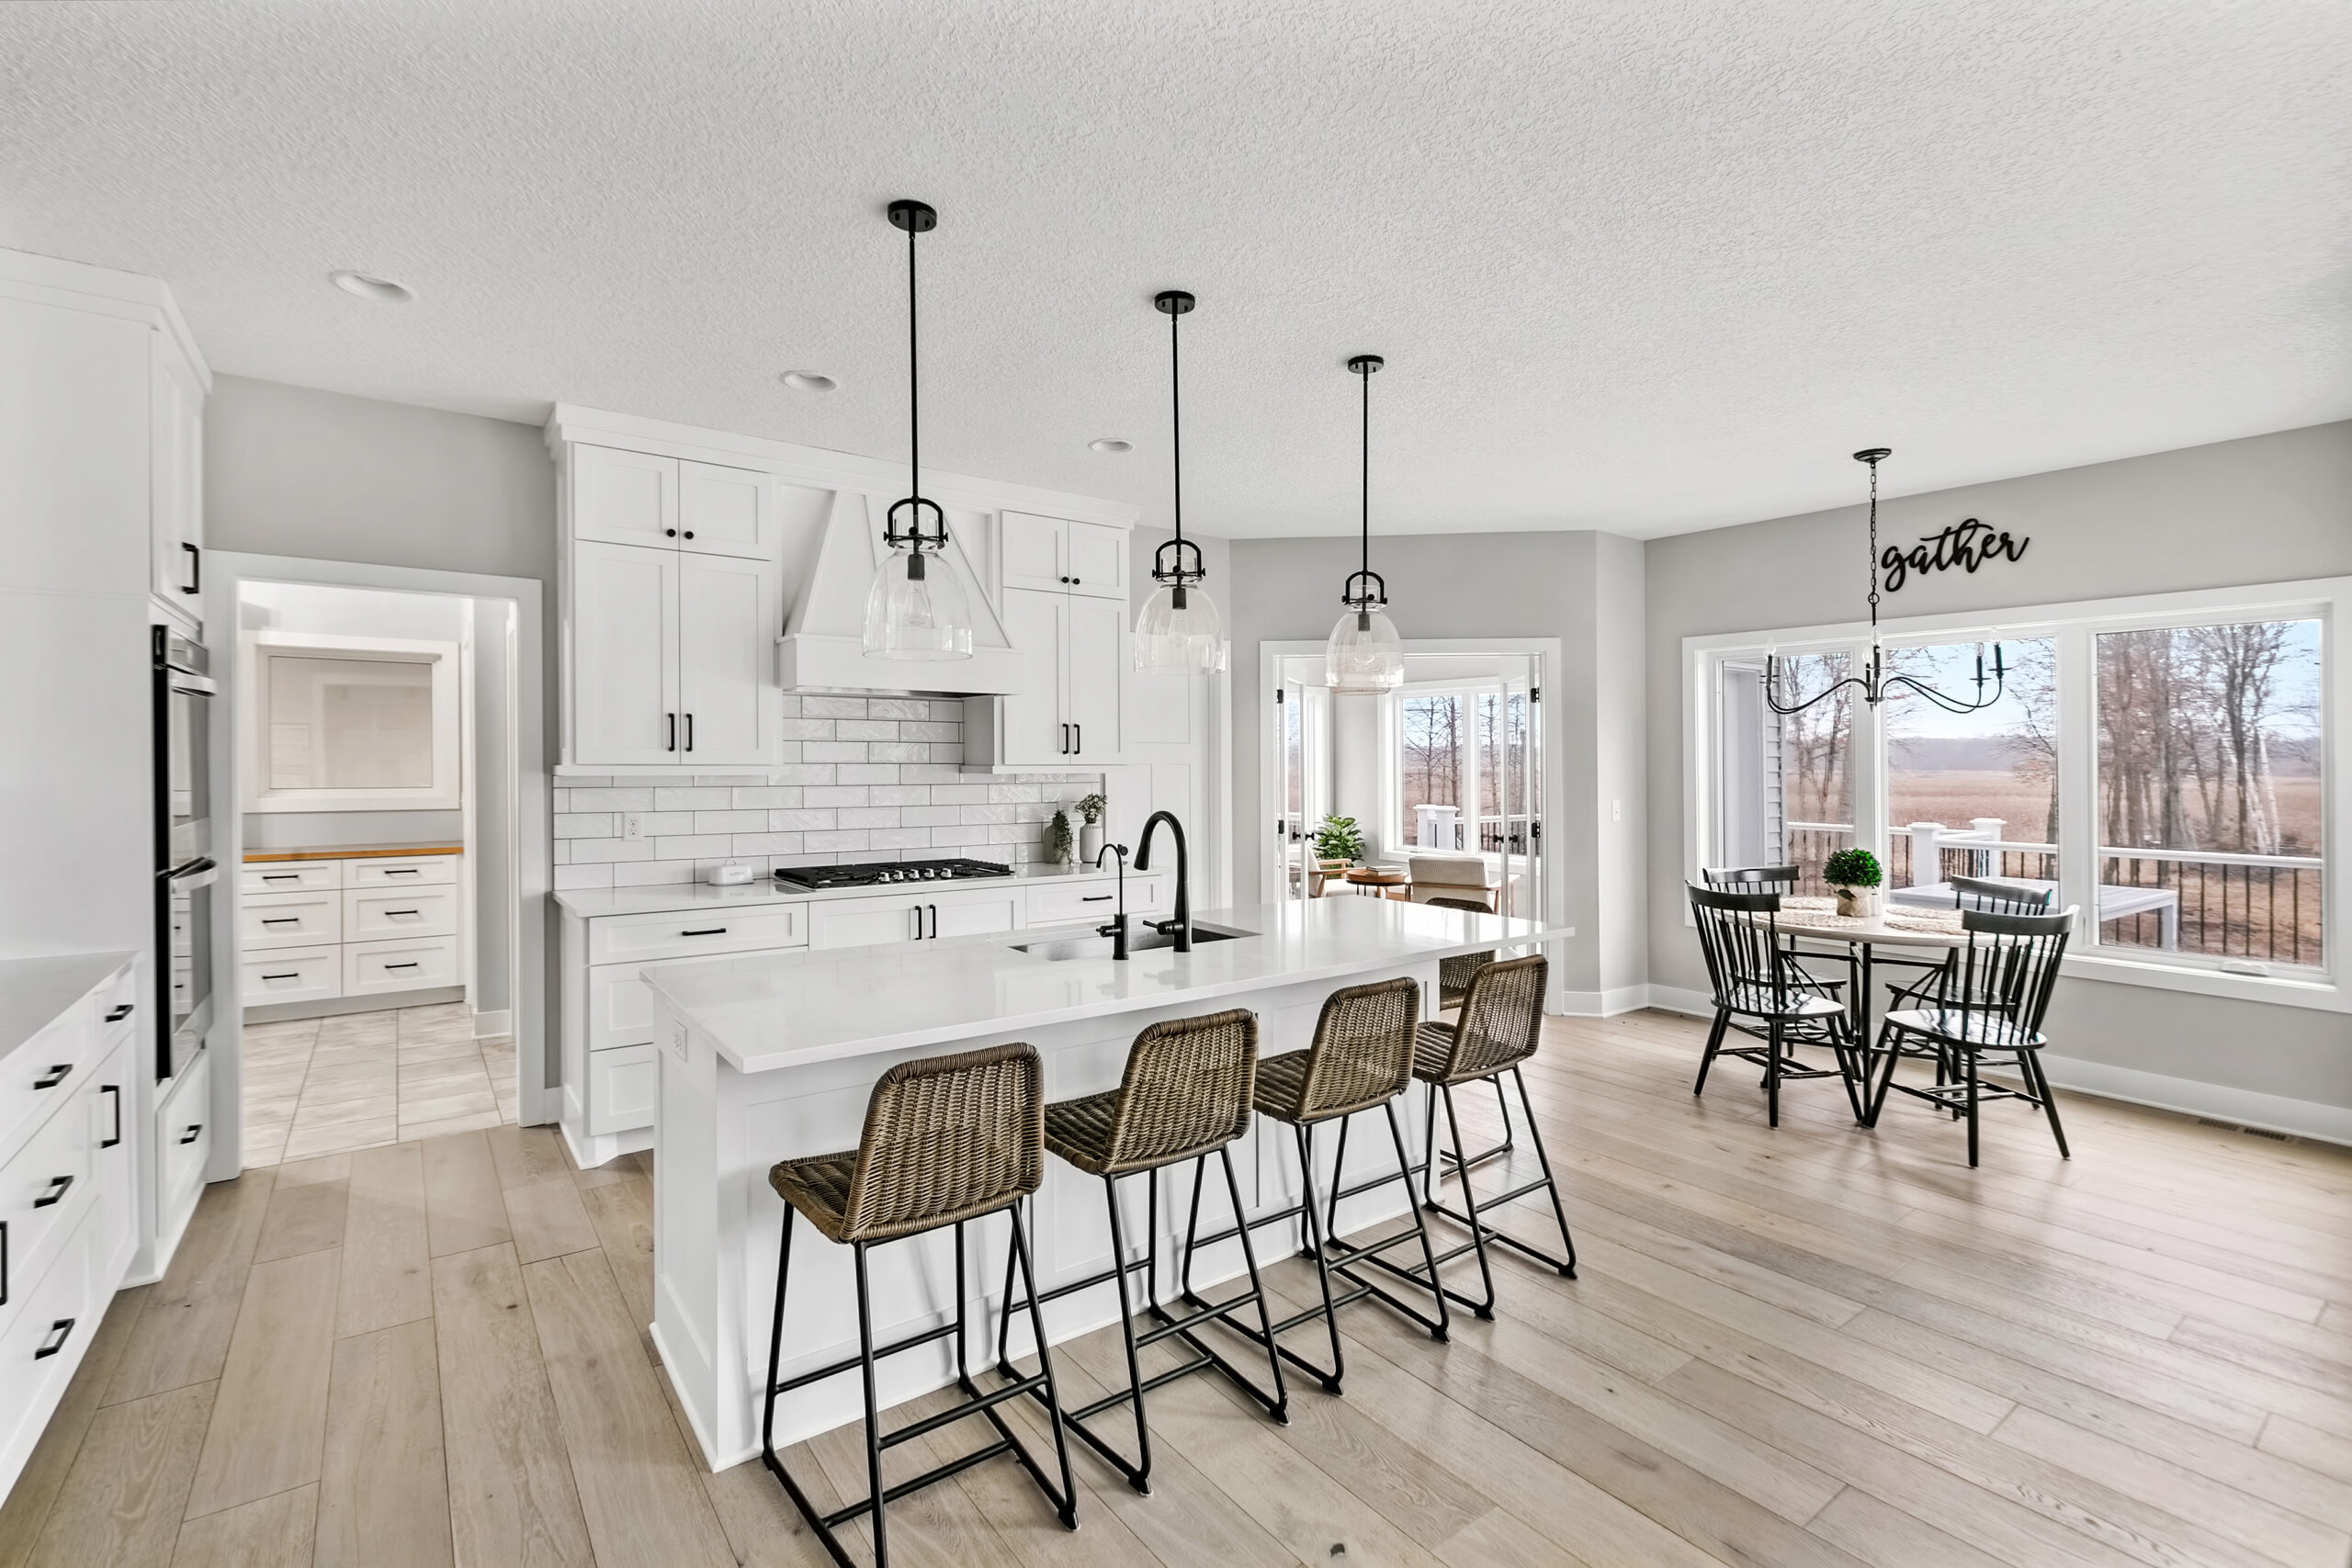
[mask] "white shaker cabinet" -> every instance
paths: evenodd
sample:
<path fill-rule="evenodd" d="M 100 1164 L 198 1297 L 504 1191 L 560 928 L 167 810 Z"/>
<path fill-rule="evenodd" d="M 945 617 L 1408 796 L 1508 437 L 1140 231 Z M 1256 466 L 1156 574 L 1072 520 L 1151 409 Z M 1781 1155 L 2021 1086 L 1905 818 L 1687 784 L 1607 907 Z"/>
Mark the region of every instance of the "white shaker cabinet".
<path fill-rule="evenodd" d="M 1123 683 L 1130 656 L 1125 601 L 1087 597 L 1067 590 L 1036 590 L 1008 587 L 1003 592 L 1002 615 L 1008 636 L 1022 652 L 1028 676 L 1020 693 L 1000 697 L 972 697 L 966 700 L 966 764 L 970 766 L 1042 771 L 1096 770 L 1124 761 Z"/>
<path fill-rule="evenodd" d="M 194 371 L 166 333 L 153 333 L 150 421 L 152 491 L 150 534 L 153 559 L 151 592 L 183 614 L 200 620 L 203 536 L 201 493 L 203 389 Z"/>
<path fill-rule="evenodd" d="M 573 444 L 569 479 L 573 538 L 669 549 L 689 554 L 763 558 L 774 554 L 777 544 L 777 497 L 775 478 L 763 472 L 583 444 Z"/>
<path fill-rule="evenodd" d="M 774 638 L 779 626 L 776 568 L 770 562 L 591 541 L 572 543 L 569 633 L 571 718 L 566 761 L 618 766 L 650 764 L 770 765 L 775 761 L 781 727 L 781 705 L 773 696 Z"/>
<path fill-rule="evenodd" d="M 697 764 L 764 765 L 774 762 L 780 736 L 781 705 L 769 698 L 779 616 L 775 602 L 775 571 L 756 559 L 682 556 L 678 569 L 678 705 L 683 724 L 677 760 Z"/>
<path fill-rule="evenodd" d="M 1003 588 L 1069 592 L 1082 596 L 1125 601 L 1127 597 L 1128 530 L 1118 526 L 1007 511 L 1001 513 L 999 532 L 999 580 Z"/>
<path fill-rule="evenodd" d="M 820 950 L 913 942 L 1013 931 L 1023 925 L 1023 892 L 1017 886 L 949 891 L 929 887 L 888 895 L 814 901 L 810 906 L 808 946 Z"/>

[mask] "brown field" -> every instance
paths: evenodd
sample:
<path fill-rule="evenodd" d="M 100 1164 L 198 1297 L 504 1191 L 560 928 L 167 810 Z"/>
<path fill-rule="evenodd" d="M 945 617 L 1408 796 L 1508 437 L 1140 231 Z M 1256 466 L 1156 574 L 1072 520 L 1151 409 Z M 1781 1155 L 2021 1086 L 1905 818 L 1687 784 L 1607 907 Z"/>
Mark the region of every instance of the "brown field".
<path fill-rule="evenodd" d="M 2008 823 L 2003 836 L 2013 841 L 2041 841 L 2051 794 L 2048 783 L 2019 777 L 2006 770 L 1891 772 L 1889 821 L 1896 825 L 1930 820 L 1963 829 L 1974 817 L 1999 817 Z M 2322 817 L 2321 779 L 2311 775 L 2277 777 L 2275 784 L 2283 832 L 2306 854 L 2319 852 Z"/>

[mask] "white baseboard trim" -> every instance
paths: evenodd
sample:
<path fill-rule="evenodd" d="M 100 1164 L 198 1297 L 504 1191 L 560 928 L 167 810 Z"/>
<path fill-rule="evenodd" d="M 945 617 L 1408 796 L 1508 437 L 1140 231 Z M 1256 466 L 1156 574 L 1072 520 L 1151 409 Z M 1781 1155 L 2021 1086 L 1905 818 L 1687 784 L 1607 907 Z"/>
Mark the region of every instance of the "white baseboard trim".
<path fill-rule="evenodd" d="M 1649 1007 L 1650 987 L 1645 984 L 1596 991 L 1563 991 L 1560 997 L 1562 1016 L 1611 1017 Z"/>
<path fill-rule="evenodd" d="M 1648 995 L 1646 1005 L 1651 1008 L 1696 1017 L 1712 1019 L 1714 1010 L 1712 1002 L 1706 993 L 1652 982 L 1646 988 Z"/>
<path fill-rule="evenodd" d="M 2053 1086 L 2072 1091 L 2340 1145 L 2352 1145 L 2352 1108 L 2334 1106 L 2057 1055 L 2044 1055 L 2043 1066 Z"/>
<path fill-rule="evenodd" d="M 475 1038 L 479 1040 L 510 1036 L 513 1032 L 513 1010 L 477 1010 L 473 1015 L 473 1027 Z"/>

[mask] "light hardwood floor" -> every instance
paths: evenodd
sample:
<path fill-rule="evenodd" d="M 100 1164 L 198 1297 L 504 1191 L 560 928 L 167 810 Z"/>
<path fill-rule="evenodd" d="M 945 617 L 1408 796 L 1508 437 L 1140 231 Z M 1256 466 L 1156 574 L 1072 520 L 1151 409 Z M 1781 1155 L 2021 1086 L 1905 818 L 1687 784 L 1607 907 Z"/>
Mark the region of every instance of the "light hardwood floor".
<path fill-rule="evenodd" d="M 1345 1397 L 1293 1387 L 1293 1424 L 1278 1428 L 1201 1376 L 1154 1394 L 1155 1493 L 1138 1497 L 1080 1451 L 1081 1531 L 1065 1535 L 1020 1473 L 998 1461 L 893 1506 L 892 1542 L 902 1562 L 1036 1568 L 1107 1564 L 1886 1564 L 2341 1568 L 2352 1545 L 2352 1155 L 2076 1098 L 2064 1102 L 2077 1158 L 2060 1162 L 2039 1122 L 2015 1105 L 1988 1115 L 1984 1168 L 1965 1168 L 1960 1129 L 1915 1105 L 1894 1105 L 1875 1135 L 1855 1130 L 1833 1083 L 1792 1086 L 1778 1132 L 1765 1127 L 1752 1070 L 1723 1067 L 1703 1100 L 1689 1094 L 1700 1026 L 1655 1012 L 1604 1022 L 1553 1021 L 1531 1080 L 1583 1255 L 1577 1282 L 1504 1262 L 1500 1315 L 1439 1346 L 1370 1303 L 1351 1308 Z M 0 1515 L 0 1565 L 383 1563 L 818 1564 L 823 1558 L 759 1466 L 704 1473 L 650 1356 L 650 1182 L 641 1158 L 576 1172 L 549 1130 L 502 1126 L 262 1168 L 210 1190 L 167 1280 L 119 1297 L 33 1461 Z M 1057 1355 L 1074 1398 L 1120 1376 L 1118 1343 L 1106 1332 Z M 797 1452 L 805 1474 L 862 1489 L 863 1454 L 853 1427 Z M 973 1440 L 967 1425 L 895 1450 L 911 1468 Z M 1312 1279 L 1295 1258 L 1270 1276 L 1295 1302 Z M 1504 1223 L 1539 1237 L 1541 1215 L 1519 1206 Z"/>
<path fill-rule="evenodd" d="M 266 1166 L 515 1122 L 517 1089 L 512 1038 L 476 1040 L 470 1009 L 460 1002 L 245 1025 L 243 1033 L 245 1103 L 243 1154 L 247 1167 Z"/>

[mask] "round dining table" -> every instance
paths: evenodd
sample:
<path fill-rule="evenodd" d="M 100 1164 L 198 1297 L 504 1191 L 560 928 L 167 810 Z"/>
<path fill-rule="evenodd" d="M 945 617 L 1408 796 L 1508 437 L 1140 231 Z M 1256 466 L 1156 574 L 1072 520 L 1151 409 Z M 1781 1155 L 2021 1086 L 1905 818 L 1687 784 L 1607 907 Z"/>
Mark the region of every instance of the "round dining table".
<path fill-rule="evenodd" d="M 1886 908 L 1868 916 L 1838 915 L 1833 897 L 1783 896 L 1776 920 L 1780 931 L 1790 938 L 1844 942 L 1855 982 L 1849 1006 L 1860 1039 L 1869 1043 L 1874 966 L 1887 963 L 1904 968 L 1928 969 L 1940 966 L 1947 953 L 1968 942 L 1957 908 Z M 1881 946 L 1909 950 L 1909 955 L 1880 959 L 1876 953 Z M 1839 961 L 1840 954 L 1796 950 L 1794 954 Z"/>

